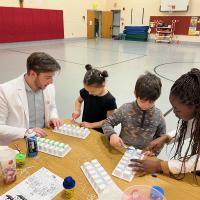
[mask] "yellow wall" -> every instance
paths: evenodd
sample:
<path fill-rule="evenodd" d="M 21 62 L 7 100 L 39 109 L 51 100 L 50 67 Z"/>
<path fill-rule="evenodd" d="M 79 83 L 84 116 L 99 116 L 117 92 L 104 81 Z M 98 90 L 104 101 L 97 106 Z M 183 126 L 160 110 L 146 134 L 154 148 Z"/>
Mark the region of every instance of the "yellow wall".
<path fill-rule="evenodd" d="M 164 13 L 159 11 L 160 4 L 160 0 L 108 0 L 106 4 L 106 9 L 111 10 L 121 10 L 121 18 L 124 18 L 124 24 L 126 25 L 130 25 L 131 21 L 131 8 L 133 8 L 133 11 L 132 18 L 133 16 L 132 25 L 141 25 L 142 21 L 142 11 L 144 7 L 144 23 L 145 25 L 149 25 L 149 20 L 150 16 L 152 16 L 171 15 L 168 13 Z M 200 16 L 200 10 L 199 12 L 200 4 L 200 0 L 190 0 L 189 11 L 187 12 L 178 12 L 171 14 L 174 15 L 181 15 L 196 16 Z M 189 41 L 200 42 L 200 37 L 196 36 L 176 36 L 176 39 L 179 40 Z M 123 31 L 123 27 L 121 26 L 120 28 L 122 32 Z M 125 11 L 122 10 L 123 6 L 125 9 Z M 117 3 L 117 7 L 116 5 L 114 6 L 115 3 Z"/>
<path fill-rule="evenodd" d="M 131 21 L 131 8 L 133 8 L 133 25 L 140 25 L 142 22 L 142 9 L 145 8 L 144 20 L 144 24 L 149 25 L 149 17 L 153 15 L 168 15 L 168 13 L 163 13 L 159 12 L 160 0 L 24 0 L 24 8 L 33 8 L 56 9 L 60 9 L 64 11 L 64 20 L 65 34 L 65 38 L 74 37 L 86 37 L 87 33 L 87 9 L 93 9 L 93 4 L 96 4 L 98 10 L 121 10 L 121 16 L 124 20 L 125 25 L 130 25 Z M 199 9 L 200 7 L 200 0 L 190 0 L 190 7 L 188 12 L 175 13 L 172 15 L 183 15 L 196 16 L 200 15 Z M 19 7 L 19 0 L 0 0 L 0 6 L 8 6 Z M 177 36 L 176 35 L 177 39 L 191 41 L 200 41 L 200 37 L 193 36 Z M 83 20 L 82 16 L 86 16 L 85 21 Z M 122 10 L 123 7 L 125 7 L 125 11 Z M 121 31 L 124 29 L 121 25 Z M 114 6 L 115 2 L 118 5 Z"/>

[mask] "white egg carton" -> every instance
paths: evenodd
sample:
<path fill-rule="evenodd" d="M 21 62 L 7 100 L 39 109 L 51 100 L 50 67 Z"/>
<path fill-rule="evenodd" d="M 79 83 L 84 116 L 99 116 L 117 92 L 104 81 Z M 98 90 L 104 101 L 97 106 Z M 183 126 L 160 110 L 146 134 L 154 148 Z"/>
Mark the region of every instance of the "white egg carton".
<path fill-rule="evenodd" d="M 53 130 L 53 132 L 54 132 L 62 134 L 69 136 L 75 137 L 79 138 L 84 139 L 90 134 L 90 130 L 88 128 L 80 127 L 75 125 L 69 124 L 65 124 L 59 127 L 55 127 Z"/>
<path fill-rule="evenodd" d="M 111 185 L 116 185 L 108 174 L 98 161 L 96 159 L 89 162 L 85 162 L 82 166 L 81 164 L 81 168 L 86 177 L 93 188 L 94 190 L 98 195 L 104 191 L 104 189 Z"/>
<path fill-rule="evenodd" d="M 131 163 L 130 160 L 133 159 L 143 159 L 144 155 L 142 154 L 142 150 L 136 149 L 132 147 L 131 148 L 129 147 L 126 151 L 123 156 L 114 170 L 113 169 L 112 175 L 124 180 L 131 182 L 136 172 L 133 171 L 131 167 L 127 166 Z"/>
<path fill-rule="evenodd" d="M 55 156 L 59 157 L 63 157 L 70 152 L 71 148 L 68 144 L 61 143 L 53 140 L 37 137 L 37 139 L 38 151 L 49 154 Z"/>

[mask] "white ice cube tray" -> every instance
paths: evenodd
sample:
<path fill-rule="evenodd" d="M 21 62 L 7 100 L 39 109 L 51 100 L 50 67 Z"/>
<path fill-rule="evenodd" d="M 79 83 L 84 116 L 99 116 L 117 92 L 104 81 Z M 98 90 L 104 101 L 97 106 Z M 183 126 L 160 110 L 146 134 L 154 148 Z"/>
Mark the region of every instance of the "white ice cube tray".
<path fill-rule="evenodd" d="M 69 124 L 64 124 L 63 126 L 57 127 L 54 128 L 53 131 L 54 132 L 70 136 L 79 138 L 84 139 L 90 134 L 90 132 L 88 128 L 80 127 L 75 125 Z"/>
<path fill-rule="evenodd" d="M 136 149 L 132 147 L 128 149 L 127 149 L 123 156 L 116 167 L 113 171 L 112 175 L 127 181 L 130 182 L 131 182 L 136 172 L 132 171 L 132 168 L 128 166 L 131 162 L 129 161 L 132 159 L 143 159 L 144 155 L 140 152 L 142 152 L 142 150 Z"/>
<path fill-rule="evenodd" d="M 99 195 L 108 185 L 116 185 L 108 174 L 98 161 L 96 159 L 89 162 L 85 162 L 82 166 L 81 164 L 81 168 L 86 177 L 96 193 Z"/>
<path fill-rule="evenodd" d="M 38 151 L 49 154 L 55 156 L 59 157 L 63 157 L 70 152 L 71 148 L 68 144 L 61 143 L 53 140 L 37 137 L 37 139 Z"/>

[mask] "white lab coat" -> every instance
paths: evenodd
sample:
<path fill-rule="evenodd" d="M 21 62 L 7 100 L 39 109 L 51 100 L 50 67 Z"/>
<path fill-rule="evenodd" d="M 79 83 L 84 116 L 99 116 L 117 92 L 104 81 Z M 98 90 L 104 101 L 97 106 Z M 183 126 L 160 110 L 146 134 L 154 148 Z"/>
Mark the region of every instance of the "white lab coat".
<path fill-rule="evenodd" d="M 26 131 L 29 127 L 29 114 L 27 96 L 25 88 L 24 79 L 24 74 L 19 77 L 8 82 L 0 84 L 0 145 L 7 145 L 12 141 L 21 138 L 23 138 Z M 53 84 L 50 84 L 43 90 L 45 110 L 45 125 L 47 126 L 48 121 L 53 118 L 58 118 L 57 110 L 55 102 L 55 89 Z"/>

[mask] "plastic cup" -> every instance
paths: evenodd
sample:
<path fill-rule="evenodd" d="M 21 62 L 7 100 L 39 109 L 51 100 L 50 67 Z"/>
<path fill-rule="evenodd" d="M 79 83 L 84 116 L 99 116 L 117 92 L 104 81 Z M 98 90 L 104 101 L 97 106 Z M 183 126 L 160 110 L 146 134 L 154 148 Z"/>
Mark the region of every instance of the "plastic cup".
<path fill-rule="evenodd" d="M 161 187 L 157 186 L 139 185 L 135 185 L 126 189 L 123 194 L 121 200 L 167 200 L 165 196 L 164 198 L 164 191 Z"/>
<path fill-rule="evenodd" d="M 7 148 L 9 149 L 4 149 L 0 151 L 0 166 L 2 174 L 2 178 L 4 183 L 7 184 L 14 182 L 16 179 L 16 159 L 15 161 L 16 152 L 14 150 Z"/>

